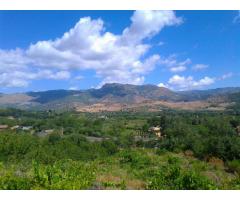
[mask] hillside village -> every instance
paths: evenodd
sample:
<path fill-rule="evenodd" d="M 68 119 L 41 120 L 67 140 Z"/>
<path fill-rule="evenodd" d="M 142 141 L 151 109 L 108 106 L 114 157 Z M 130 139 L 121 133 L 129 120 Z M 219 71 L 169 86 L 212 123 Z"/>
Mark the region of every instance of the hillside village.
<path fill-rule="evenodd" d="M 54 129 L 50 129 L 38 130 L 38 131 L 33 129 L 35 128 L 32 126 L 25 126 L 15 125 L 11 127 L 8 125 L 1 125 L 0 123 L 0 134 L 2 130 L 3 131 L 7 131 L 10 133 L 16 133 L 20 134 L 27 133 L 33 135 L 35 135 L 41 137 L 45 137 L 55 132 L 55 133 L 59 133 L 59 135 L 63 136 L 64 134 L 64 130 L 62 127 L 60 130 Z M 159 126 L 155 127 L 151 127 L 144 133 L 144 137 L 142 137 L 136 136 L 137 139 L 135 140 L 144 139 L 146 142 L 146 138 L 152 138 L 152 136 L 155 136 L 155 139 L 161 139 L 163 136 L 160 130 L 161 130 L 161 127 L 157 127 Z M 88 136 L 86 136 L 86 140 L 87 139 L 90 141 L 101 141 L 105 138 L 100 137 Z M 149 139 L 148 140 L 149 142 Z"/>
<path fill-rule="evenodd" d="M 35 131 L 33 126 L 27 126 L 17 125 L 11 126 L 4 124 L 0 124 L 0 131 L 5 131 L 3 130 L 7 131 L 19 133 L 24 133 L 22 132 L 33 134 L 40 136 L 46 136 L 54 132 L 54 130 L 53 129 L 49 129 L 43 130 L 37 132 Z"/>

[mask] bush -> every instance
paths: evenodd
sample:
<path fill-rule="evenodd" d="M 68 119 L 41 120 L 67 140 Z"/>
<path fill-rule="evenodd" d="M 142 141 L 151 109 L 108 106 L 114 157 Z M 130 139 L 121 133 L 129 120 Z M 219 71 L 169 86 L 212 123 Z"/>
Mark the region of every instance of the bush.
<path fill-rule="evenodd" d="M 69 160 L 65 160 L 67 161 L 61 161 L 57 162 L 52 165 L 41 165 L 33 160 L 32 171 L 32 175 L 33 183 L 32 189 L 84 189 L 88 189 L 92 186 L 95 179 L 95 169 L 93 166 L 84 164 L 80 162 Z"/>
<path fill-rule="evenodd" d="M 230 182 L 228 185 L 229 185 L 229 188 L 236 190 L 240 190 L 240 175 L 239 175 L 231 181 Z"/>
<path fill-rule="evenodd" d="M 240 160 L 234 160 L 232 161 L 228 161 L 227 164 L 228 168 L 231 172 L 235 172 L 239 174 L 240 176 Z"/>
<path fill-rule="evenodd" d="M 134 151 L 128 150 L 129 151 L 125 151 L 121 152 L 120 157 L 120 164 L 130 164 L 131 167 L 136 169 L 140 169 L 144 168 L 149 165 L 151 164 L 151 159 L 147 156 L 143 154 L 141 154 L 141 152 Z"/>
<path fill-rule="evenodd" d="M 49 135 L 48 139 L 49 143 L 54 144 L 56 144 L 61 138 L 61 136 L 57 133 L 53 133 Z"/>
<path fill-rule="evenodd" d="M 205 177 L 193 171 L 184 171 L 180 166 L 179 161 L 177 158 L 173 157 L 169 157 L 168 160 L 168 164 L 164 165 L 157 170 L 151 172 L 153 173 L 149 173 L 150 177 L 148 181 L 147 188 L 148 189 L 160 189 L 167 190 L 171 189 L 178 190 L 209 189 L 213 189 L 217 187 L 209 180 Z"/>
<path fill-rule="evenodd" d="M 12 174 L 13 175 L 9 175 L 1 176 L 0 181 L 0 189 L 3 190 L 30 190 L 32 185 L 31 181 L 32 180 L 26 177 L 21 177 L 15 176 Z"/>
<path fill-rule="evenodd" d="M 118 150 L 118 149 L 115 143 L 111 142 L 113 141 L 105 140 L 107 141 L 103 141 L 101 144 L 103 148 L 104 147 L 106 149 L 107 153 L 111 155 L 117 152 Z"/>
<path fill-rule="evenodd" d="M 209 181 L 206 177 L 202 176 L 195 172 L 191 171 L 190 171 L 183 174 L 179 181 L 179 186 L 178 184 L 179 189 L 184 190 L 202 190 L 215 189 L 216 187 L 213 183 Z"/>

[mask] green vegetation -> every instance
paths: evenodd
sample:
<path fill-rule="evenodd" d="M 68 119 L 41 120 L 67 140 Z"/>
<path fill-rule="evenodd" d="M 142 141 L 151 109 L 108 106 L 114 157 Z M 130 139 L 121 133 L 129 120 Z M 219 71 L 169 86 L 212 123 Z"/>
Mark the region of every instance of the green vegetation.
<path fill-rule="evenodd" d="M 176 111 L 167 110 L 162 112 L 148 113 L 120 112 L 96 113 L 55 112 L 50 110 L 45 112 L 24 111 L 12 109 L 0 110 L 0 125 L 8 125 L 0 128 L 0 189 L 240 189 L 240 136 L 238 130 L 240 123 L 240 115 L 236 112 L 198 112 Z M 150 127 L 161 127 L 161 138 L 151 131 Z"/>

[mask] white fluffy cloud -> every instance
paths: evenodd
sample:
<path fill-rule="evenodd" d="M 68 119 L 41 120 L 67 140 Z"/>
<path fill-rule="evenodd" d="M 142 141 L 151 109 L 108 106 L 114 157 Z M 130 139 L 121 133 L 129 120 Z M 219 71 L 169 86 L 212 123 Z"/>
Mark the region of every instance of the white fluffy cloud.
<path fill-rule="evenodd" d="M 8 87 L 25 86 L 29 83 L 29 80 L 38 79 L 42 76 L 36 74 L 32 74 L 28 71 L 37 70 L 41 71 L 44 70 L 52 71 L 46 77 L 53 79 L 63 79 L 70 78 L 69 70 L 84 70 L 88 69 L 95 70 L 97 76 L 102 79 L 102 84 L 109 82 L 140 84 L 144 83 L 144 76 L 154 69 L 155 65 L 159 62 L 160 56 L 156 54 L 148 57 L 145 56 L 151 46 L 144 41 L 159 33 L 166 26 L 178 25 L 182 23 L 182 19 L 177 17 L 173 11 L 135 11 L 131 19 L 131 24 L 123 30 L 122 34 L 118 35 L 105 31 L 104 22 L 100 19 L 93 20 L 89 17 L 85 17 L 80 19 L 73 28 L 66 32 L 63 36 L 53 40 L 41 41 L 31 45 L 25 50 L 20 49 L 7 51 L 0 50 L 0 77 L 2 77 L 6 68 L 15 68 L 27 75 L 21 77 L 11 76 L 16 80 L 14 84 L 7 80 L 0 82 L 0 85 L 4 85 Z M 52 76 L 53 70 L 56 74 Z"/>
<path fill-rule="evenodd" d="M 188 58 L 183 61 L 178 61 L 176 57 L 177 57 L 176 55 L 172 55 L 166 58 L 162 58 L 161 56 L 160 63 L 161 65 L 166 66 L 169 71 L 175 73 L 183 72 L 187 70 L 190 64 L 192 64 L 192 62 L 190 58 Z M 199 71 L 208 68 L 208 65 L 204 64 L 196 64 L 192 66 L 191 69 L 195 71 Z"/>
<path fill-rule="evenodd" d="M 218 80 L 224 80 L 230 78 L 234 75 L 232 72 L 228 72 L 230 73 L 223 74 Z"/>
<path fill-rule="evenodd" d="M 73 78 L 76 80 L 80 80 L 84 79 L 84 77 L 80 75 L 77 76 Z"/>
<path fill-rule="evenodd" d="M 233 22 L 234 23 L 240 23 L 240 11 L 238 11 L 238 14 L 234 17 Z"/>
<path fill-rule="evenodd" d="M 171 67 L 170 70 L 170 71 L 175 73 L 178 72 L 182 72 L 186 70 L 188 68 L 185 66 L 179 66 L 175 67 Z"/>
<path fill-rule="evenodd" d="M 132 23 L 131 26 L 125 29 L 124 30 L 122 35 L 121 42 L 125 42 L 131 44 L 136 44 L 146 38 L 150 38 L 156 34 L 161 31 L 161 29 L 165 27 L 165 26 L 178 25 L 182 23 L 182 18 L 178 18 L 176 17 L 174 12 L 170 11 L 136 11 L 131 18 Z"/>
<path fill-rule="evenodd" d="M 11 71 L 9 70 L 3 73 L 0 73 L 0 86 L 3 87 L 25 87 L 29 85 L 29 81 L 34 80 L 43 79 L 47 79 L 60 80 L 69 79 L 71 75 L 68 71 L 62 71 L 54 72 L 50 70 L 43 70 L 35 72 L 23 71 Z"/>
<path fill-rule="evenodd" d="M 190 63 L 191 65 L 191 61 L 188 57 L 186 60 L 179 62 L 178 60 L 177 62 L 176 55 L 172 55 L 167 58 L 162 58 L 161 56 L 159 63 L 164 66 L 166 66 L 169 71 L 175 73 L 179 72 L 183 72 L 183 71 L 187 70 L 188 67 L 187 67 Z"/>
<path fill-rule="evenodd" d="M 11 70 L 22 69 L 27 67 L 26 65 L 28 64 L 30 60 L 25 56 L 25 54 L 24 50 L 20 49 L 10 50 L 1 50 L 0 48 L 0 73 L 6 70 Z"/>
<path fill-rule="evenodd" d="M 215 78 L 211 78 L 206 76 L 203 78 L 199 80 L 193 80 L 195 79 L 191 76 L 186 77 L 184 76 L 174 75 L 169 79 L 167 84 L 160 83 L 158 86 L 161 87 L 166 87 L 175 90 L 185 90 L 200 89 L 205 86 L 208 86 L 214 83 L 215 82 Z"/>
<path fill-rule="evenodd" d="M 24 87 L 28 86 L 30 81 L 34 80 L 43 79 L 49 79 L 58 80 L 69 79 L 71 76 L 70 72 L 65 70 L 47 69 L 40 69 L 36 67 L 31 67 L 28 65 L 32 63 L 32 62 L 30 58 L 26 56 L 26 52 L 20 49 L 15 49 L 17 50 L 10 50 L 8 51 L 0 50 L 0 86 L 3 87 Z"/>
<path fill-rule="evenodd" d="M 197 64 L 195 65 L 191 68 L 195 71 L 198 71 L 203 70 L 209 67 L 207 66 L 209 65 L 203 64 Z"/>
<path fill-rule="evenodd" d="M 161 41 L 159 42 L 158 42 L 157 46 L 162 46 L 166 44 L 162 41 Z"/>
<path fill-rule="evenodd" d="M 163 87 L 168 88 L 168 85 L 163 84 L 165 83 L 160 83 L 159 82 L 158 87 Z"/>
<path fill-rule="evenodd" d="M 80 89 L 76 86 L 73 86 L 68 89 L 70 90 L 78 90 Z"/>

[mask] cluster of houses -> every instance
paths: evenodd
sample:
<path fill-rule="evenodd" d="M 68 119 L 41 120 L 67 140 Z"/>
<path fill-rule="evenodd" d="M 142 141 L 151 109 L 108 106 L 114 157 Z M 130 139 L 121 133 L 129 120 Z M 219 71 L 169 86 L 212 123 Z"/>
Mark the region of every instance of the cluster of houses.
<path fill-rule="evenodd" d="M 160 126 L 156 126 L 154 127 L 150 127 L 148 130 L 149 133 L 151 133 L 155 134 L 156 137 L 161 138 L 162 137 L 161 128 Z"/>
<path fill-rule="evenodd" d="M 23 126 L 17 125 L 10 127 L 8 126 L 10 125 L 7 125 L 3 124 L 5 125 L 0 125 L 0 130 L 10 129 L 11 130 L 18 130 L 29 131 L 34 127 L 30 126 Z"/>
<path fill-rule="evenodd" d="M 10 127 L 7 125 L 0 125 L 0 130 L 8 129 Z"/>
<path fill-rule="evenodd" d="M 39 136 L 46 136 L 54 132 L 54 129 L 40 130 L 42 131 L 36 132 L 35 132 L 32 126 L 24 126 L 16 125 L 11 127 L 8 125 L 3 124 L 1 125 L 0 123 L 0 131 L 3 130 L 21 131 L 26 131 L 31 133 L 32 135 L 33 133 Z"/>
<path fill-rule="evenodd" d="M 161 127 L 160 126 L 156 126 L 154 127 L 150 127 L 148 130 L 149 133 L 153 133 L 154 134 L 159 138 L 163 137 L 162 133 L 161 132 Z M 240 136 L 240 126 L 237 126 L 236 129 L 237 134 Z"/>

